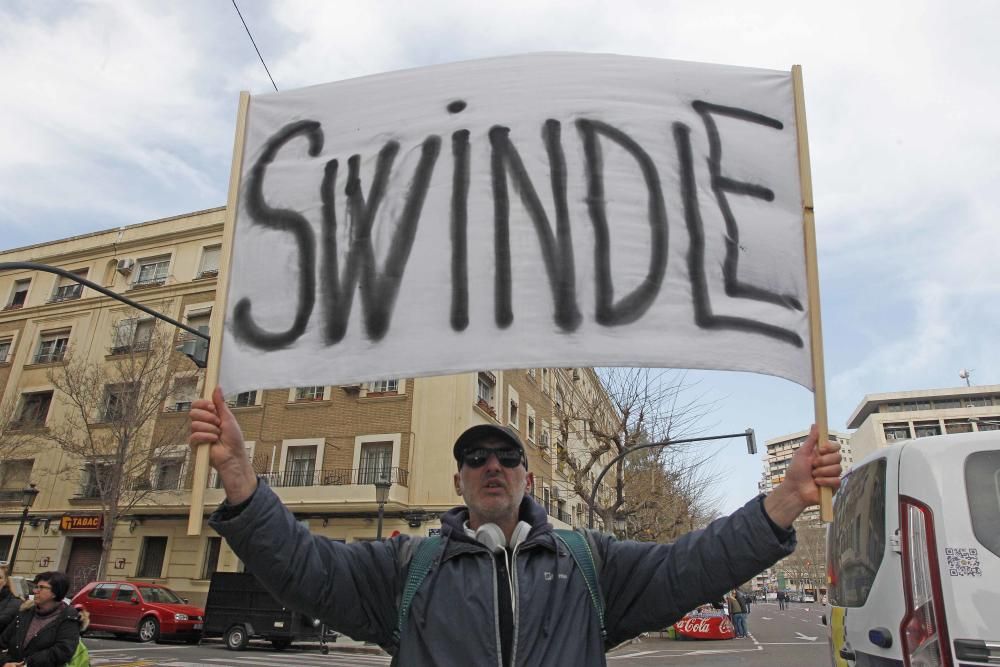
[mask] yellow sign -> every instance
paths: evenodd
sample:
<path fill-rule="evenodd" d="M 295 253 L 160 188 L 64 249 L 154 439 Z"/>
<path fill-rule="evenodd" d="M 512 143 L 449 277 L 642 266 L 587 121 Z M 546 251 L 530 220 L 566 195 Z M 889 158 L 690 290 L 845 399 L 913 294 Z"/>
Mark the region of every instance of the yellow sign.
<path fill-rule="evenodd" d="M 73 516 L 65 515 L 61 518 L 60 529 L 64 531 L 101 530 L 103 527 L 103 515 L 77 515 Z"/>

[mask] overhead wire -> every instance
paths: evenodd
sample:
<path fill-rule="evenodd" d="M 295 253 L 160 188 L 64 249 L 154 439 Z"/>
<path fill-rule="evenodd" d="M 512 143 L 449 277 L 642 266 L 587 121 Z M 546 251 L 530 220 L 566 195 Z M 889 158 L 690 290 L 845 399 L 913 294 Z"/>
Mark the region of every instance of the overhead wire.
<path fill-rule="evenodd" d="M 232 3 L 245 29 L 247 34 L 250 39 L 265 70 L 276 92 L 278 92 L 278 89 L 268 69 L 266 64 L 246 22 L 243 17 L 237 5 L 236 0 L 232 0 Z"/>

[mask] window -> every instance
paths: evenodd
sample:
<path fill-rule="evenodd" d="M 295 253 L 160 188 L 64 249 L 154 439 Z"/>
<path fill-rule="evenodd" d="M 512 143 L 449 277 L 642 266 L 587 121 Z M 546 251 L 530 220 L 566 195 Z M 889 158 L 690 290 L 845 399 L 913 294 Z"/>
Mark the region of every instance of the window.
<path fill-rule="evenodd" d="M 52 302 L 58 302 L 78 299 L 82 296 L 83 285 L 70 278 L 60 276 L 57 282 L 55 290 L 50 300 Z M 81 278 L 86 278 L 88 273 L 88 269 L 82 269 L 71 272 Z"/>
<path fill-rule="evenodd" d="M 63 360 L 68 346 L 70 330 L 60 330 L 62 331 L 46 332 L 42 333 L 38 350 L 32 362 L 37 364 L 58 362 Z"/>
<path fill-rule="evenodd" d="M 97 498 L 101 497 L 103 492 L 107 491 L 110 482 L 114 471 L 114 464 L 108 461 L 92 461 L 85 464 L 81 478 L 81 484 L 80 497 L 85 498 Z"/>
<path fill-rule="evenodd" d="M 878 459 L 855 469 L 846 476 L 837 495 L 834 520 L 831 525 L 828 549 L 828 560 L 831 569 L 830 602 L 838 606 L 859 607 L 864 605 L 868 597 L 883 559 L 886 542 L 885 518 L 886 502 L 885 491 L 886 459 Z"/>
<path fill-rule="evenodd" d="M 244 392 L 237 394 L 235 399 L 232 403 L 232 407 L 238 408 L 243 407 L 250 407 L 256 405 L 257 395 L 257 390 L 251 390 L 253 391 Z"/>
<path fill-rule="evenodd" d="M 0 340 L 0 364 L 6 363 L 9 359 L 12 346 L 13 342 L 13 338 L 5 338 Z"/>
<path fill-rule="evenodd" d="M 210 579 L 212 575 L 217 571 L 220 551 L 221 547 L 221 537 L 208 537 L 206 544 L 206 549 L 200 579 Z"/>
<path fill-rule="evenodd" d="M 319 401 L 324 399 L 324 386 L 309 386 L 307 387 L 299 387 L 295 389 L 295 401 Z"/>
<path fill-rule="evenodd" d="M 116 584 L 105 584 L 97 584 L 89 593 L 88 597 L 92 599 L 105 600 L 110 600 L 116 588 Z"/>
<path fill-rule="evenodd" d="M 168 406 L 168 411 L 185 412 L 190 410 L 192 401 L 198 396 L 197 386 L 198 384 L 198 378 L 194 376 L 190 377 L 182 377 L 174 379 L 171 395 L 171 402 Z"/>
<path fill-rule="evenodd" d="M 941 435 L 941 426 L 937 421 L 929 422 L 915 422 L 914 427 L 915 437 L 919 438 L 937 435 Z"/>
<path fill-rule="evenodd" d="M 883 425 L 883 431 L 887 441 L 905 440 L 911 438 L 910 434 L 909 425 L 905 423 L 895 423 L 891 424 L 887 423 Z"/>
<path fill-rule="evenodd" d="M 0 536 L 0 560 L 7 561 L 10 553 L 11 545 L 12 547 L 13 536 L 5 535 Z"/>
<path fill-rule="evenodd" d="M 965 463 L 966 490 L 973 530 L 977 540 L 995 555 L 1000 556 L 1000 451 L 990 450 L 971 453 Z"/>
<path fill-rule="evenodd" d="M 564 409 L 565 401 L 565 391 L 560 383 L 556 389 L 555 406 L 556 410 L 560 412 Z"/>
<path fill-rule="evenodd" d="M 496 376 L 492 373 L 488 371 L 481 371 L 478 373 L 477 390 L 477 403 L 479 407 L 495 415 L 494 401 L 496 382 Z"/>
<path fill-rule="evenodd" d="M 197 277 L 202 278 L 213 277 L 218 275 L 221 256 L 221 245 L 206 246 L 203 250 L 200 267 Z"/>
<path fill-rule="evenodd" d="M 979 431 L 995 431 L 1000 430 L 1000 416 L 996 417 L 992 417 L 989 421 L 980 418 L 977 422 L 977 427 Z"/>
<path fill-rule="evenodd" d="M 154 321 L 150 318 L 143 319 L 135 318 L 120 320 L 115 326 L 110 354 L 124 354 L 132 352 L 142 352 L 148 350 L 151 342 L 154 330 Z"/>
<path fill-rule="evenodd" d="M 536 437 L 536 423 L 534 411 L 530 405 L 527 408 L 527 438 L 531 441 L 535 441 Z"/>
<path fill-rule="evenodd" d="M 941 399 L 933 401 L 935 409 L 952 409 L 961 408 L 961 403 L 959 399 Z"/>
<path fill-rule="evenodd" d="M 182 478 L 185 460 L 183 457 L 171 457 L 156 460 L 154 471 L 153 488 L 156 490 L 164 490 L 169 491 L 178 490 L 181 485 Z"/>
<path fill-rule="evenodd" d="M 19 492 L 29 485 L 34 462 L 33 459 L 6 460 L 0 466 L 0 489 L 7 490 L 13 490 Z"/>
<path fill-rule="evenodd" d="M 162 569 L 167 543 L 167 537 L 144 537 L 142 551 L 136 575 L 139 578 L 159 578 L 162 573 Z"/>
<path fill-rule="evenodd" d="M 516 429 L 518 429 L 519 405 L 519 395 L 513 387 L 508 387 L 509 400 L 508 405 L 508 423 Z"/>
<path fill-rule="evenodd" d="M 100 422 L 115 422 L 132 417 L 136 406 L 137 392 L 133 383 L 123 383 L 105 386 L 105 397 Z"/>
<path fill-rule="evenodd" d="M 170 255 L 146 259 L 140 259 L 138 263 L 138 270 L 136 278 L 133 283 L 133 287 L 150 287 L 164 284 L 168 273 L 170 262 Z"/>
<path fill-rule="evenodd" d="M 392 442 L 374 442 L 362 444 L 361 449 L 358 478 L 358 484 L 373 484 L 381 478 L 390 479 L 391 471 L 393 446 Z"/>
<path fill-rule="evenodd" d="M 550 372 L 548 368 L 541 368 L 542 388 L 545 393 L 549 393 L 549 386 Z"/>
<path fill-rule="evenodd" d="M 26 393 L 22 397 L 22 404 L 17 423 L 17 425 L 25 427 L 37 427 L 44 426 L 47 418 L 53 395 L 52 391 Z"/>
<path fill-rule="evenodd" d="M 389 379 L 385 380 L 379 380 L 370 383 L 369 394 L 374 393 L 398 393 L 399 383 L 397 379 Z"/>
<path fill-rule="evenodd" d="M 542 427 L 539 436 L 539 442 L 540 446 L 543 450 L 547 450 L 550 446 L 550 433 L 549 426 L 547 422 L 543 420 L 542 423 Z"/>
<path fill-rule="evenodd" d="M 287 448 L 285 463 L 285 470 L 283 482 L 283 486 L 312 486 L 315 482 L 317 447 L 313 444 L 303 446 L 292 446 Z"/>
<path fill-rule="evenodd" d="M 967 433 L 973 431 L 972 423 L 967 419 L 962 419 L 960 420 L 947 420 L 945 423 L 945 427 L 946 433 L 952 434 L 953 433 Z"/>
<path fill-rule="evenodd" d="M 11 296 L 4 310 L 13 310 L 23 308 L 26 302 L 27 296 L 31 281 L 29 278 L 15 281 Z"/>

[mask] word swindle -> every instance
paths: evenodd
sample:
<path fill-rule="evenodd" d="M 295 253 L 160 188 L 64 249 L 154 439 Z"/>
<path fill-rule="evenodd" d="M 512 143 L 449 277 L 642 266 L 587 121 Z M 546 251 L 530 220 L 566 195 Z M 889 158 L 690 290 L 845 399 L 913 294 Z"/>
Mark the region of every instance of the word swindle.
<path fill-rule="evenodd" d="M 453 374 L 477 369 L 612 365 L 731 369 L 770 373 L 811 387 L 808 288 L 792 77 L 786 72 L 595 54 L 530 54 L 392 72 L 271 95 L 250 96 L 232 237 L 219 380 L 227 391 L 308 385 L 350 384 L 376 378 Z"/>
<path fill-rule="evenodd" d="M 268 167 L 288 142 L 307 140 L 311 157 L 321 155 L 325 143 L 322 123 L 304 119 L 287 125 L 271 136 L 249 171 L 243 205 L 252 223 L 289 234 L 294 240 L 299 258 L 296 312 L 287 330 L 266 331 L 253 321 L 251 298 L 245 297 L 234 306 L 232 328 L 237 339 L 264 351 L 288 347 L 305 332 L 320 297 L 325 342 L 331 346 L 344 339 L 356 292 L 360 293 L 365 334 L 372 342 L 382 339 L 390 327 L 394 305 L 420 223 L 422 207 L 442 148 L 442 136 L 432 135 L 425 138 L 390 243 L 384 271 L 378 271 L 371 232 L 401 145 L 390 139 L 379 151 L 372 181 L 366 189 L 360 175 L 360 155 L 349 156 L 343 188 L 351 240 L 341 269 L 337 244 L 339 158 L 327 160 L 317 191 L 322 203 L 322 232 L 318 240 L 308 220 L 296 210 L 272 207 L 263 196 Z M 623 131 L 599 120 L 581 117 L 572 122 L 583 146 L 587 191 L 586 205 L 595 240 L 595 321 L 609 327 L 635 322 L 645 314 L 659 293 L 667 267 L 669 229 L 662 181 L 657 167 L 647 151 Z M 519 195 L 537 233 L 554 306 L 552 318 L 561 331 L 574 332 L 582 320 L 577 294 L 566 182 L 567 174 L 562 121 L 546 119 L 541 134 L 548 160 L 551 205 L 555 212 L 555 229 L 527 172 L 508 128 L 497 124 L 488 130 L 495 233 L 495 324 L 503 330 L 515 319 L 511 293 L 510 184 Z M 649 265 L 644 281 L 615 302 L 611 267 L 610 238 L 602 154 L 605 143 L 614 143 L 636 161 L 645 183 L 649 237 Z M 782 122 L 750 110 L 697 101 L 691 104 L 703 121 L 711 149 L 709 164 L 712 191 L 726 224 L 726 254 L 722 273 L 727 296 L 763 301 L 799 311 L 804 308 L 795 294 L 782 294 L 739 281 L 739 227 L 728 198 L 734 195 L 772 201 L 775 193 L 764 185 L 735 180 L 724 176 L 724 146 L 714 116 L 722 116 L 783 131 Z M 796 332 L 762 321 L 714 314 L 706 283 L 704 261 L 704 230 L 697 196 L 689 126 L 677 121 L 671 127 L 679 168 L 683 217 L 690 237 L 687 258 L 695 323 L 703 329 L 726 328 L 764 335 L 801 348 L 804 342 Z M 470 131 L 463 128 L 450 134 L 453 165 L 450 216 L 451 248 L 451 329 L 462 332 L 468 325 L 467 241 Z M 316 280 L 317 253 L 320 281 Z"/>

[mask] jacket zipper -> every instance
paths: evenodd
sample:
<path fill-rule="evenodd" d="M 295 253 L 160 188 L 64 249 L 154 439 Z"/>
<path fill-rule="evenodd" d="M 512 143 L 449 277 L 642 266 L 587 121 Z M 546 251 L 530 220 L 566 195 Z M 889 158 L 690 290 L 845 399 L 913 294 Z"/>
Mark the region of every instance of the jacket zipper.
<path fill-rule="evenodd" d="M 494 572 L 492 577 L 494 592 L 494 611 L 496 635 L 496 642 L 498 663 L 498 667 L 506 667 L 503 665 L 502 644 L 500 630 L 499 607 L 499 595 L 497 577 L 498 573 L 495 558 L 491 552 L 489 559 Z"/>
<path fill-rule="evenodd" d="M 519 544 L 513 549 L 509 571 L 511 582 L 511 597 L 513 624 L 513 634 L 510 661 L 510 667 L 516 666 L 516 655 L 518 639 L 519 621 L 517 609 L 517 601 L 519 600 L 517 579 L 516 560 L 517 554 L 521 544 Z"/>

